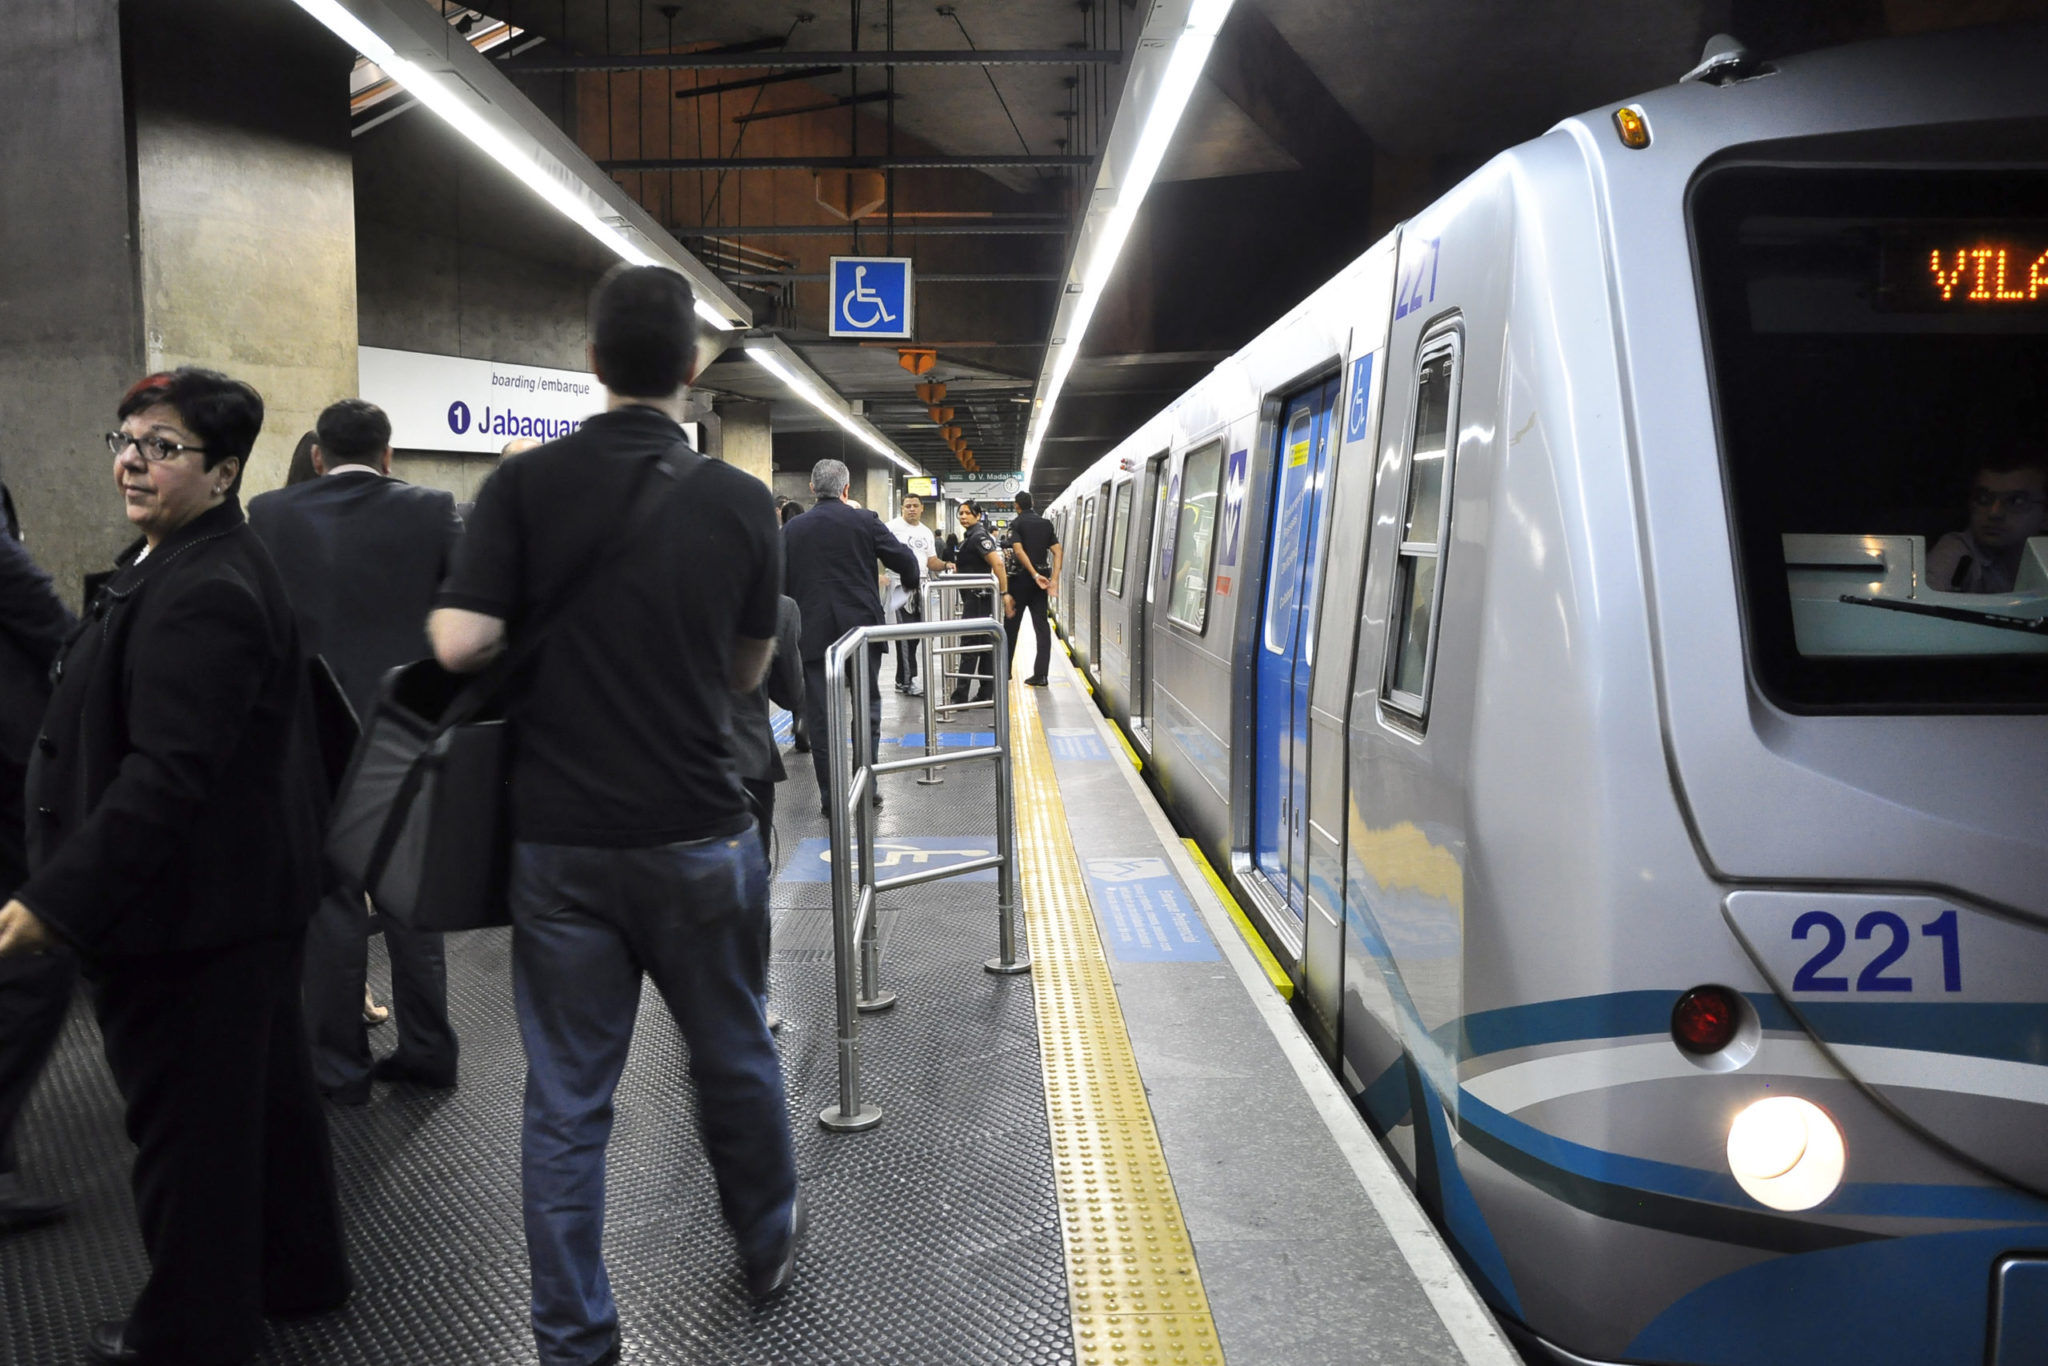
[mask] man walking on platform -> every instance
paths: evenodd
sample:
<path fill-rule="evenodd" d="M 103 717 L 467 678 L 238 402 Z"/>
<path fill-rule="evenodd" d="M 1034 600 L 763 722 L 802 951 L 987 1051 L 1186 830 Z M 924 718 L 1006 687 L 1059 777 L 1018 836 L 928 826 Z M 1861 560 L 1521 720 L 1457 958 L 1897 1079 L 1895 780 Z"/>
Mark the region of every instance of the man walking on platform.
<path fill-rule="evenodd" d="M 1018 513 L 1008 528 L 1008 543 L 1015 551 L 1023 574 L 1011 577 L 1011 585 L 1018 610 L 1010 631 L 1013 673 L 1016 642 L 1023 634 L 1024 616 L 1027 612 L 1037 634 L 1035 667 L 1025 681 L 1032 686 L 1047 687 L 1051 653 L 1051 638 L 1047 616 L 1048 595 L 1060 572 L 1063 550 L 1052 522 L 1035 512 L 1035 502 L 1030 492 L 1021 490 L 1014 496 Z"/>
<path fill-rule="evenodd" d="M 334 403 L 318 417 L 312 459 L 319 478 L 261 495 L 249 504 L 249 523 L 278 566 L 309 652 L 323 654 L 358 716 L 366 718 L 384 674 L 421 657 L 429 648 L 422 624 L 448 567 L 461 530 L 452 495 L 390 477 L 391 425 L 383 410 L 359 398 Z M 389 916 L 383 917 L 398 1027 L 397 1051 L 373 1066 L 363 1010 L 369 924 L 361 896 L 330 890 L 308 929 L 304 969 L 304 999 L 316 1081 L 328 1098 L 351 1105 L 367 1101 L 371 1077 L 444 1089 L 456 1085 L 458 1045 L 448 1017 L 445 954 L 441 935 L 413 931 Z"/>
<path fill-rule="evenodd" d="M 694 296 L 681 275 L 653 267 L 617 267 L 596 289 L 590 311 L 591 365 L 608 394 L 608 408 L 568 435 L 502 464 L 486 483 L 429 627 L 437 659 L 454 672 L 480 671 L 542 620 L 547 629 L 507 707 L 518 742 L 510 775 L 515 1006 L 528 1062 L 521 1165 L 534 1327 L 542 1366 L 592 1366 L 620 1355 L 618 1316 L 602 1255 L 606 1148 L 638 1008 L 642 972 L 652 977 L 687 1044 L 704 1143 L 751 1294 L 765 1300 L 788 1285 L 804 1223 L 779 1059 L 766 1020 L 767 867 L 731 754 L 732 692 L 759 688 L 774 651 L 782 574 L 773 499 L 759 479 L 691 451 L 680 426 L 696 359 Z"/>
<path fill-rule="evenodd" d="M 911 549 L 891 534 L 874 513 L 849 506 L 845 495 L 851 474 L 843 462 L 831 458 L 815 464 L 810 482 L 818 503 L 783 527 L 789 593 L 801 610 L 807 724 L 822 809 L 833 798 L 827 710 L 829 699 L 825 661 L 827 649 L 850 629 L 884 623 L 876 583 L 877 562 L 900 575 L 908 593 L 918 592 L 921 564 Z M 879 672 L 884 646 L 874 646 L 869 655 L 871 740 L 878 749 L 881 711 Z M 875 806 L 882 804 L 878 785 L 872 792 Z"/>

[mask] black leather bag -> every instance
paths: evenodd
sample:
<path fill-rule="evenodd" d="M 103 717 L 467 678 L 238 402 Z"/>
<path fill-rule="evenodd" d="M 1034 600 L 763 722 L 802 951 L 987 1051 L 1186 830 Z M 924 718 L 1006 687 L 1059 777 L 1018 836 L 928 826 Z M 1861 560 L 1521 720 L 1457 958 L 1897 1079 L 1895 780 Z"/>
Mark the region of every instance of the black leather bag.
<path fill-rule="evenodd" d="M 325 849 L 330 870 L 348 890 L 366 892 L 377 909 L 416 931 L 448 932 L 509 924 L 509 735 L 503 713 L 510 682 L 537 651 L 551 627 L 650 524 L 659 508 L 706 461 L 681 446 L 643 472 L 636 485 L 630 518 L 622 535 L 596 551 L 559 596 L 523 628 L 515 648 L 474 678 L 450 674 L 431 658 L 394 670 L 383 682 L 335 801 Z"/>

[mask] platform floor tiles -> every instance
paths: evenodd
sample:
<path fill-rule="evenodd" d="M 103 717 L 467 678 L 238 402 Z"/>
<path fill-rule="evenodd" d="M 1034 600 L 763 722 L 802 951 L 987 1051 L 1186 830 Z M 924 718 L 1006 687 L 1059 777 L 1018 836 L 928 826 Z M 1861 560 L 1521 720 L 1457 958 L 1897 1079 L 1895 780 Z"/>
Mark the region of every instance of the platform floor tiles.
<path fill-rule="evenodd" d="M 828 1135 L 816 1123 L 837 1088 L 829 883 L 778 879 L 771 985 L 775 1006 L 789 1019 L 780 1036 L 800 1173 L 811 1196 L 812 1223 L 791 1291 L 765 1311 L 750 1307 L 697 1136 L 682 1044 L 656 993 L 645 989 L 610 1152 L 606 1252 L 622 1319 L 625 1363 L 1067 1363 L 1075 1359 L 1030 977 L 994 977 L 981 968 L 996 947 L 993 885 L 944 881 L 888 895 L 883 915 L 887 981 L 902 1004 L 864 1023 L 865 1075 L 885 1122 L 866 1135 Z M 329 1109 L 358 1292 L 342 1313 L 268 1331 L 264 1363 L 532 1363 L 519 1198 L 518 1133 L 524 1066 L 510 1000 L 509 931 L 482 931 L 450 940 L 450 1000 L 462 1047 L 460 1088 L 444 1094 L 378 1085 L 368 1107 Z M 82 1360 L 81 1339 L 92 1322 L 121 1316 L 146 1273 L 126 1182 L 129 1152 L 95 1028 L 81 1003 L 19 1130 L 25 1176 L 73 1203 L 65 1223 L 0 1238 L 0 1364 L 50 1366 Z M 993 838 L 992 779 L 958 772 L 939 789 L 889 777 L 878 832 Z M 808 756 L 792 753 L 778 804 L 779 867 L 810 876 L 823 831 Z M 886 683 L 893 734 L 922 722 Z M 381 940 L 375 941 L 372 981 L 386 1001 Z M 371 1035 L 380 1052 L 391 1047 L 389 1026 Z"/>

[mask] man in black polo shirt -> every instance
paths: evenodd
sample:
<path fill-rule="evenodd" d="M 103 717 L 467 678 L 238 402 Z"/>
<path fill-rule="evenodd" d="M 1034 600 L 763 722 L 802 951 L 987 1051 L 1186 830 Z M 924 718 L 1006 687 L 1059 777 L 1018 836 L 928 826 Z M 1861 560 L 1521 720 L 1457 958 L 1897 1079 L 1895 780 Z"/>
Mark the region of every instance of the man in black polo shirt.
<path fill-rule="evenodd" d="M 1010 631 L 1013 673 L 1015 645 L 1023 633 L 1024 616 L 1027 612 L 1037 634 L 1035 668 L 1025 681 L 1032 686 L 1047 687 L 1052 644 L 1046 612 L 1050 585 L 1058 578 L 1063 552 L 1053 523 L 1035 512 L 1035 500 L 1028 491 L 1020 490 L 1015 497 L 1018 514 L 1009 525 L 1006 543 L 1017 552 L 1021 574 L 1012 577 L 1011 584 L 1018 612 Z"/>
<path fill-rule="evenodd" d="M 618 1357 L 618 1319 L 601 1253 L 605 1153 L 614 1090 L 628 1054 L 643 970 L 652 977 L 688 1043 L 704 1141 L 753 1294 L 763 1299 L 787 1285 L 803 1221 L 779 1062 L 764 1016 L 767 870 L 728 744 L 733 691 L 760 685 L 776 638 L 782 564 L 772 497 L 758 479 L 689 451 L 679 424 L 695 354 L 693 296 L 682 277 L 652 266 L 617 270 L 598 287 L 590 307 L 591 365 L 608 392 L 609 408 L 569 435 L 503 463 L 482 488 L 461 549 L 428 626 L 438 659 L 455 672 L 482 668 L 629 526 L 647 480 L 659 480 L 659 513 L 628 540 L 551 632 L 509 704 L 517 744 L 511 780 L 515 1002 L 528 1065 L 522 1159 L 534 1326 L 543 1366 L 584 1366 Z"/>

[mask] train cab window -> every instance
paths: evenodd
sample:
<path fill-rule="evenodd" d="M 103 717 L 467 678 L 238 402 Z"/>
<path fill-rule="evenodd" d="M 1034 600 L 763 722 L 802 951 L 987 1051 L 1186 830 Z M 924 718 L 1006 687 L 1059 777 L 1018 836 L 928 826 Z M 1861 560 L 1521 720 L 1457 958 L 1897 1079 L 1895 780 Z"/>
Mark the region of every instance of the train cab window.
<path fill-rule="evenodd" d="M 1436 634 L 1436 606 L 1442 579 L 1444 543 L 1450 514 L 1453 452 L 1450 434 L 1455 433 L 1461 334 L 1454 328 L 1434 332 L 1425 339 L 1418 356 L 1414 408 L 1403 501 L 1403 530 L 1398 548 L 1393 601 L 1388 620 L 1391 634 L 1381 695 L 1388 705 L 1420 721 L 1426 717 Z"/>
<path fill-rule="evenodd" d="M 1168 607 L 1168 619 L 1199 634 L 1205 629 L 1209 592 L 1211 556 L 1221 478 L 1222 444 L 1214 441 L 1184 457 L 1176 526 L 1172 591 Z"/>
<path fill-rule="evenodd" d="M 2048 174 L 2037 170 L 1890 170 L 1746 166 L 1709 172 L 1695 185 L 1690 203 L 1753 672 L 1767 695 L 1792 710 L 2040 709 L 2048 704 L 2048 427 L 2039 404 L 2048 387 Z"/>
<path fill-rule="evenodd" d="M 1105 588 L 1112 595 L 1122 597 L 1133 488 L 1133 481 L 1125 480 L 1117 486 L 1111 517 L 1109 552 Z"/>

